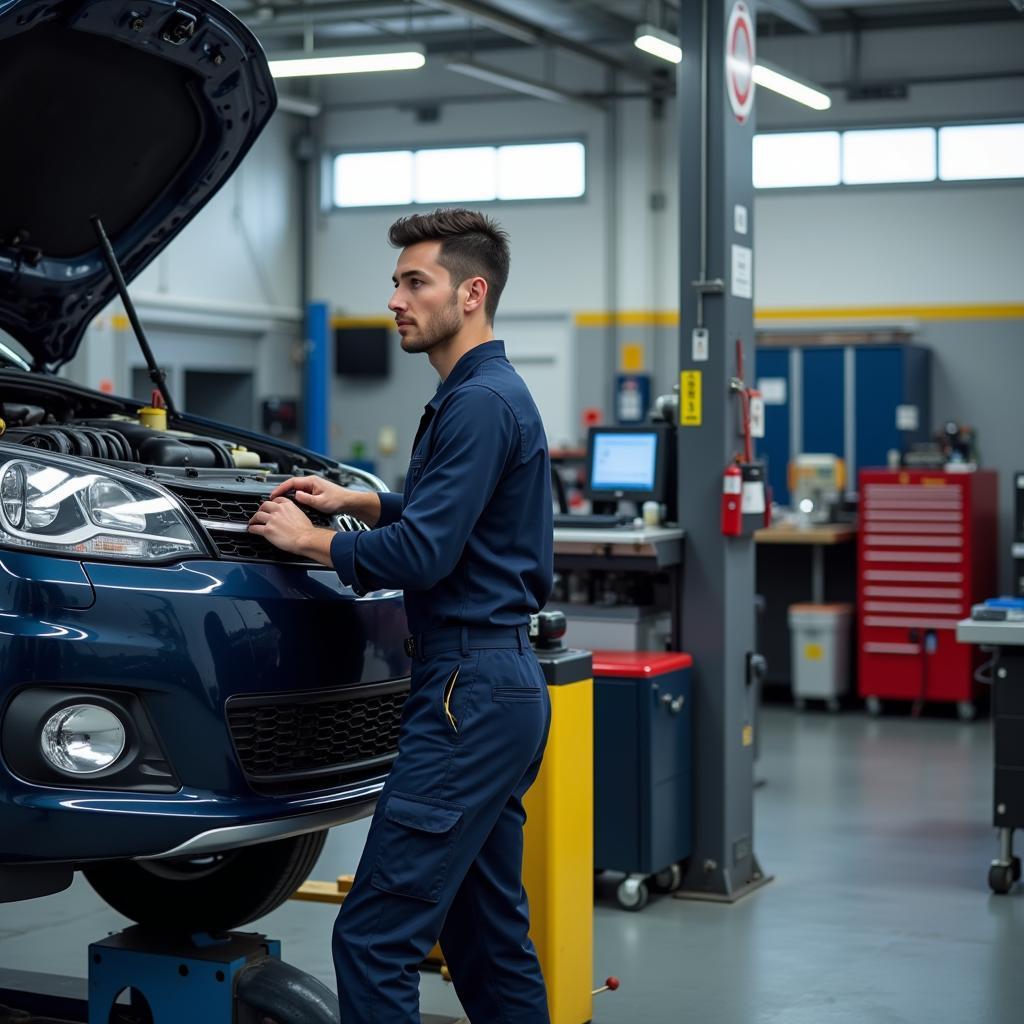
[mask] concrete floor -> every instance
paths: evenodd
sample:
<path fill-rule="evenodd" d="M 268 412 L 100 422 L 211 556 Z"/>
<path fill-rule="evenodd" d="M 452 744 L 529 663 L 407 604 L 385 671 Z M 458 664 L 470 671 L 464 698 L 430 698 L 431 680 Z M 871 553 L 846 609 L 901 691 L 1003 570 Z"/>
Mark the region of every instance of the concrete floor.
<path fill-rule="evenodd" d="M 616 973 L 623 987 L 596 1000 L 594 1024 L 916 1024 L 1018 1024 L 1024 1017 L 1024 886 L 1001 898 L 988 893 L 986 868 L 995 850 L 995 831 L 990 827 L 991 751 L 990 723 L 889 717 L 874 721 L 857 711 L 838 715 L 773 707 L 763 713 L 755 846 L 763 867 L 776 878 L 764 889 L 732 907 L 655 897 L 639 915 L 616 909 L 609 885 L 595 907 L 595 981 Z M 84 976 L 86 944 L 125 924 L 78 877 L 72 889 L 54 897 L 0 907 L 0 967 Z M 291 902 L 258 923 L 259 929 L 282 940 L 285 958 L 333 984 L 329 947 L 333 908 Z M 366 823 L 336 828 L 313 875 L 326 880 L 355 867 Z M 423 976 L 423 1012 L 454 1017 L 460 1012 L 453 992 L 435 974 Z"/>

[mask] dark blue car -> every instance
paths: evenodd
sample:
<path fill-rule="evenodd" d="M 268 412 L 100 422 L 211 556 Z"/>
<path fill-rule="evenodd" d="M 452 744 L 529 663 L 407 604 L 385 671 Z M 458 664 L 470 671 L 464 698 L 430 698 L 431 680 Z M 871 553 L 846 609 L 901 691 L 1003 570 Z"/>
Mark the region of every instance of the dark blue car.
<path fill-rule="evenodd" d="M 278 481 L 312 472 L 353 488 L 384 489 L 376 478 L 277 440 L 168 410 L 166 427 L 137 403 L 84 388 L 54 375 L 75 354 L 89 321 L 117 294 L 112 259 L 129 282 L 170 242 L 228 178 L 271 116 L 277 99 L 263 53 L 252 34 L 231 14 L 209 1 L 0 0 L 0 328 L 28 354 L 29 363 L 4 346 L 0 364 L 0 902 L 60 891 L 80 869 L 109 904 L 133 919 L 189 928 L 228 928 L 277 907 L 309 874 L 329 827 L 369 813 L 397 750 L 398 725 L 408 686 L 404 614 L 398 592 L 355 595 L 330 571 L 297 562 L 245 530 L 250 516 Z M 339 531 L 366 528 L 346 516 L 320 522 Z"/>

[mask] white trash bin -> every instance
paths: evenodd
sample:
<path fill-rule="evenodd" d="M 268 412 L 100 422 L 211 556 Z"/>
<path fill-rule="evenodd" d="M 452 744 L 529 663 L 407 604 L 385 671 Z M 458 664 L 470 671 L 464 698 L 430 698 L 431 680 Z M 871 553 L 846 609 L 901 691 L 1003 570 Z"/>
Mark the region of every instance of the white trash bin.
<path fill-rule="evenodd" d="M 791 641 L 792 691 L 795 705 L 802 708 L 807 699 L 824 700 L 831 711 L 840 709 L 840 698 L 849 691 L 849 678 L 850 636 L 853 607 L 847 603 L 822 604 L 801 603 L 790 605 L 788 615 Z"/>

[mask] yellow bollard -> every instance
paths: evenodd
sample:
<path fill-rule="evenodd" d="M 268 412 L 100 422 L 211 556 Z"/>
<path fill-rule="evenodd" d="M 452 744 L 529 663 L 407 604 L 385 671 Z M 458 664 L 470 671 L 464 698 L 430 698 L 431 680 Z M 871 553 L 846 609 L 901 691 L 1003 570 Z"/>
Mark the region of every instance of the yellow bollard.
<path fill-rule="evenodd" d="M 536 651 L 546 676 L 552 708 L 551 730 L 540 774 L 523 801 L 528 816 L 525 828 L 523 876 L 530 903 L 531 933 L 546 980 L 551 1024 L 584 1024 L 592 1020 L 593 992 L 593 697 L 592 658 L 588 651 Z"/>

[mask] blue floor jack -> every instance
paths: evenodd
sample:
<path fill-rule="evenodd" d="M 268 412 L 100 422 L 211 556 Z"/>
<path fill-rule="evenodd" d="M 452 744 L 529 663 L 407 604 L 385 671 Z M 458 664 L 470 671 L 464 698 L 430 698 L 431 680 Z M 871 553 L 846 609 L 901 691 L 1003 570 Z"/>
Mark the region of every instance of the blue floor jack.
<path fill-rule="evenodd" d="M 337 996 L 317 979 L 280 959 L 280 943 L 257 933 L 198 934 L 177 939 L 135 926 L 89 945 L 89 981 L 35 973 L 0 970 L 0 1024 L 340 1024 Z M 423 1015 L 423 1024 L 450 1024 L 450 1019 Z"/>

